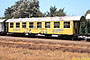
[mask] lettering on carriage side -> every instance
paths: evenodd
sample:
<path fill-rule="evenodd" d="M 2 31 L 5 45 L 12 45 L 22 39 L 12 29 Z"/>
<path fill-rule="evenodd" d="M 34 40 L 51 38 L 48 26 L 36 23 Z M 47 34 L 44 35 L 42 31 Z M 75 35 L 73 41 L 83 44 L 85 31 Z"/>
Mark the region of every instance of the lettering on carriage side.
<path fill-rule="evenodd" d="M 63 32 L 65 30 L 63 29 L 55 29 L 51 32 Z"/>
<path fill-rule="evenodd" d="M 19 31 L 21 29 L 13 29 L 13 31 Z"/>

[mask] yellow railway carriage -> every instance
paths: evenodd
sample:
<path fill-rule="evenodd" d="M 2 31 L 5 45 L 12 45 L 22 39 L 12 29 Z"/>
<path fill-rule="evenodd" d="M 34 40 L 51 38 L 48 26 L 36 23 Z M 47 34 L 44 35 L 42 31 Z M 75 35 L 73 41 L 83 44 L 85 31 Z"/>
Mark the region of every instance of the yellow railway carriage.
<path fill-rule="evenodd" d="M 17 33 L 32 34 L 38 34 L 51 35 L 55 34 L 56 35 L 72 35 L 80 33 L 79 32 L 79 28 L 78 25 L 79 27 L 80 16 L 70 16 L 72 17 L 68 16 L 64 16 L 66 17 L 49 17 L 35 18 L 25 18 L 13 19 L 9 19 L 7 20 L 8 26 L 8 32 L 11 33 Z"/>

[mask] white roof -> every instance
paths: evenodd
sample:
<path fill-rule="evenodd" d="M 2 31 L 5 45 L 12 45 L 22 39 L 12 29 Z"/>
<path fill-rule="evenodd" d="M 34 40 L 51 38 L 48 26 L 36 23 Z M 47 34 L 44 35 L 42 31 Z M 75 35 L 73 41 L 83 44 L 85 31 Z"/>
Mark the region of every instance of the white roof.
<path fill-rule="evenodd" d="M 67 16 L 63 17 L 47 17 L 35 18 L 25 18 L 13 19 L 9 19 L 5 22 L 26 22 L 29 21 L 27 22 L 40 21 L 72 21 L 70 20 L 76 21 L 80 21 L 81 16 Z"/>
<path fill-rule="evenodd" d="M 86 19 L 90 19 L 90 14 L 87 14 Z"/>
<path fill-rule="evenodd" d="M 0 19 L 0 22 L 4 22 L 6 20 L 4 19 Z"/>

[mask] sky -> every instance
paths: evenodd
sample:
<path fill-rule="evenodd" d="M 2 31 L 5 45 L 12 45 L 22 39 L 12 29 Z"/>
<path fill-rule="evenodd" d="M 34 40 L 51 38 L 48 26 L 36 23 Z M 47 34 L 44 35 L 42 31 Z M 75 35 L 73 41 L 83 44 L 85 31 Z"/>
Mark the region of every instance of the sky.
<path fill-rule="evenodd" d="M 49 11 L 50 7 L 52 6 L 56 6 L 57 10 L 59 10 L 61 8 L 65 8 L 65 11 L 68 16 L 81 16 L 85 14 L 88 9 L 89 11 L 90 7 L 90 0 L 39 0 L 40 4 L 40 11 L 44 13 L 48 11 Z M 17 0 L 0 0 L 0 17 L 4 16 L 4 13 L 5 9 L 6 9 L 11 6 L 15 4 L 16 1 L 19 1 Z"/>

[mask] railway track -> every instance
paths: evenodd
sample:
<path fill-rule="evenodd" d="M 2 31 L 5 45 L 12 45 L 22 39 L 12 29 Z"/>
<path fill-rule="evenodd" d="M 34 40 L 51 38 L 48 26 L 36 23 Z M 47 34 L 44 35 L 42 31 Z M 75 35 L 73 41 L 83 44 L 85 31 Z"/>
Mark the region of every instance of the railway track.
<path fill-rule="evenodd" d="M 0 36 L 0 46 L 14 48 L 20 48 L 27 49 L 40 50 L 53 50 L 51 51 L 59 50 L 65 52 L 72 52 L 85 53 L 90 53 L 90 42 L 76 41 L 70 41 L 64 40 L 60 40 L 52 39 L 54 40 L 50 39 L 47 39 L 33 38 L 20 37 L 16 37 L 4 36 Z"/>

